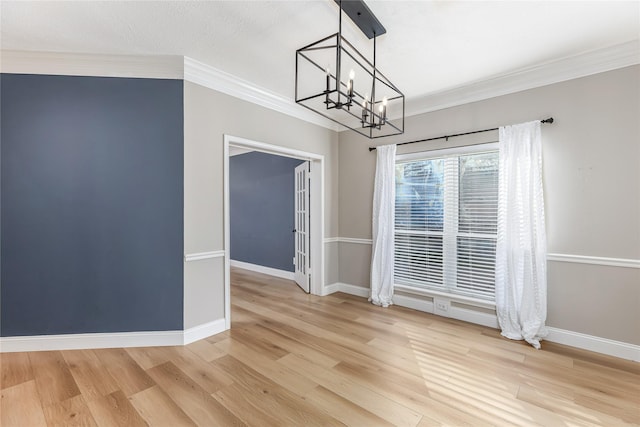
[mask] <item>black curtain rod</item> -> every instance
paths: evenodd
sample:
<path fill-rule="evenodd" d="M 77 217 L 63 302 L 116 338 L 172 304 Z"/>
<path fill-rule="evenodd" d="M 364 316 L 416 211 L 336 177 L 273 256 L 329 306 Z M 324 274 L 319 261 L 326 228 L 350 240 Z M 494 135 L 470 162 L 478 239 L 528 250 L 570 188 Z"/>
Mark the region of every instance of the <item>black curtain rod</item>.
<path fill-rule="evenodd" d="M 492 131 L 498 130 L 500 128 L 492 128 L 488 129 L 474 131 L 443 136 L 430 138 L 404 142 L 396 144 L 397 146 L 411 144 L 420 142 L 424 142 L 442 139 L 448 140 L 449 138 L 467 135 Z M 553 117 L 545 119 L 539 121 L 542 123 L 548 123 L 550 124 L 554 122 Z M 376 150 L 376 147 L 369 147 L 369 152 Z"/>

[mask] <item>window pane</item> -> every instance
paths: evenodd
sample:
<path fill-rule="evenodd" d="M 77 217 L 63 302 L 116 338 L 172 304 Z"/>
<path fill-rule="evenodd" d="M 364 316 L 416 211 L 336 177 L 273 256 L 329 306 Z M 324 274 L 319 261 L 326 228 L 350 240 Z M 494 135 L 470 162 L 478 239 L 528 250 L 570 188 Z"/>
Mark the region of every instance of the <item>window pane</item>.
<path fill-rule="evenodd" d="M 406 233 L 395 233 L 395 279 L 397 283 L 422 287 L 443 287 L 443 236 Z"/>
<path fill-rule="evenodd" d="M 495 260 L 496 240 L 493 238 L 471 238 L 457 237 L 457 282 L 456 287 L 458 291 L 472 294 L 476 296 L 485 297 L 493 299 L 495 286 Z"/>
<path fill-rule="evenodd" d="M 396 283 L 417 288 L 430 289 L 490 300 L 494 299 L 495 256 L 497 221 L 498 181 L 498 152 L 492 152 L 401 163 L 396 165 L 395 274 Z"/>
<path fill-rule="evenodd" d="M 434 231 L 443 231 L 444 165 L 444 159 L 434 159 L 408 163 L 396 164 L 396 206 L 395 225 L 396 229 Z"/>
<path fill-rule="evenodd" d="M 473 233 L 496 234 L 497 230 L 498 179 L 498 152 L 461 156 L 459 160 L 459 224 L 458 231 L 462 233 Z"/>

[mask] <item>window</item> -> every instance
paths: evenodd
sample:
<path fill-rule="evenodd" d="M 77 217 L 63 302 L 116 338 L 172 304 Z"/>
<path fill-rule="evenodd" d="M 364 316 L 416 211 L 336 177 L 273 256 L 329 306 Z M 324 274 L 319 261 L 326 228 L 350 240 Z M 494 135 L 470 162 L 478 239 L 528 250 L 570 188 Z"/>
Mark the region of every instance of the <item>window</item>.
<path fill-rule="evenodd" d="M 495 256 L 497 224 L 498 185 L 498 152 L 484 150 L 484 152 L 450 155 L 431 158 L 406 159 L 400 156 L 396 164 L 395 253 L 395 283 L 402 285 L 474 297 L 489 300 L 494 300 Z"/>

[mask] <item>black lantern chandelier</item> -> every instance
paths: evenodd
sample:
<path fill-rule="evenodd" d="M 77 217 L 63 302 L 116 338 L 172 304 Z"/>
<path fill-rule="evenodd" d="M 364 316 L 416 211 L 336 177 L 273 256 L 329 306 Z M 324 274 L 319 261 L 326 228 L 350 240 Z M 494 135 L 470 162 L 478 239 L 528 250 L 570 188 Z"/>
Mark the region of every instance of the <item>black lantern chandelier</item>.
<path fill-rule="evenodd" d="M 338 32 L 297 50 L 296 55 L 296 85 L 295 92 L 296 102 L 328 119 L 370 138 L 376 138 L 401 134 L 404 132 L 405 96 L 376 67 L 376 38 L 385 33 L 385 29 L 362 0 L 335 0 L 340 7 Z M 373 59 L 372 63 L 342 36 L 342 14 L 343 10 L 369 39 L 373 39 Z"/>

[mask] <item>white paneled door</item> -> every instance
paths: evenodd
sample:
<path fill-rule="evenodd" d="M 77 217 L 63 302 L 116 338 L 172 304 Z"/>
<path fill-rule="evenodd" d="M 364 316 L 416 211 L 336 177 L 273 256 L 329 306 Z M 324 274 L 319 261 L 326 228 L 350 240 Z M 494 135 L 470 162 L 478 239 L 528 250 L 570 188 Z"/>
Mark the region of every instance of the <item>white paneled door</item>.
<path fill-rule="evenodd" d="M 295 227 L 294 231 L 295 239 L 295 254 L 294 258 L 295 270 L 295 281 L 305 292 L 310 293 L 309 245 L 309 203 L 310 199 L 309 188 L 309 161 L 303 163 L 295 168 Z"/>

